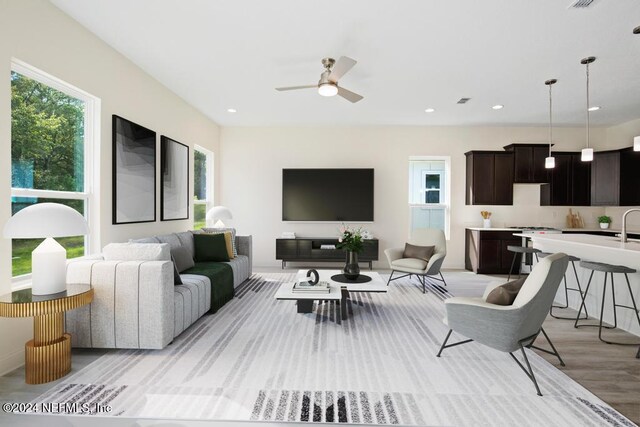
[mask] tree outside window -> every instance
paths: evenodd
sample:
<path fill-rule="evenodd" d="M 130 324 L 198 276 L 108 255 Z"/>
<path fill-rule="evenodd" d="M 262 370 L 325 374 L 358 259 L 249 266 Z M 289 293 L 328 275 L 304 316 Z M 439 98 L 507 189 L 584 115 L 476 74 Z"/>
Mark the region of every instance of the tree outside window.
<path fill-rule="evenodd" d="M 26 68 L 25 73 L 12 71 L 10 76 L 11 90 L 11 206 L 13 214 L 28 206 L 39 203 L 51 202 L 64 204 L 73 208 L 84 215 L 87 210 L 88 195 L 85 182 L 85 136 L 86 102 L 40 81 Z M 31 273 L 31 252 L 44 239 L 13 239 L 12 244 L 12 273 L 14 277 Z M 85 255 L 85 236 L 77 236 L 57 239 L 67 250 L 68 259 Z"/>

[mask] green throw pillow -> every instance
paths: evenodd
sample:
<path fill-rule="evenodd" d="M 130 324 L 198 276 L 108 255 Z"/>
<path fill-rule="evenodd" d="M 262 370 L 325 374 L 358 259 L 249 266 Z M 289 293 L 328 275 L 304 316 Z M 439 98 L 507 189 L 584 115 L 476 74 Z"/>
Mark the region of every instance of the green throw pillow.
<path fill-rule="evenodd" d="M 195 258 L 196 262 L 204 262 L 208 261 L 223 262 L 227 262 L 230 260 L 228 254 L 224 234 L 194 234 L 194 238 Z"/>

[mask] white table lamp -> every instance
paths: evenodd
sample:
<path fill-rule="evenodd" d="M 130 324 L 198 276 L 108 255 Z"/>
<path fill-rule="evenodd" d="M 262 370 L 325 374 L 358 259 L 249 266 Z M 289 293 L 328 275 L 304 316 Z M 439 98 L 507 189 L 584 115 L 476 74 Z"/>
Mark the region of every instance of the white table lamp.
<path fill-rule="evenodd" d="M 88 226 L 84 217 L 71 207 L 55 203 L 42 203 L 29 206 L 21 210 L 11 217 L 4 227 L 4 238 L 21 239 L 46 238 L 43 242 L 32 251 L 32 294 L 37 295 L 55 294 L 66 290 L 66 250 L 53 238 L 83 235 L 89 234 Z"/>
<path fill-rule="evenodd" d="M 207 212 L 206 217 L 207 222 L 211 221 L 214 222 L 214 227 L 224 227 L 225 225 L 222 220 L 229 220 L 233 218 L 231 211 L 227 207 L 223 206 L 215 206 Z"/>

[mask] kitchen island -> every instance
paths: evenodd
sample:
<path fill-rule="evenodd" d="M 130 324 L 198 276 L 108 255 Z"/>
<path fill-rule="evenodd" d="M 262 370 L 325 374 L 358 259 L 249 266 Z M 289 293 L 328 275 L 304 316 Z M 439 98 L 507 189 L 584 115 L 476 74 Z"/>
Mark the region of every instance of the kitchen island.
<path fill-rule="evenodd" d="M 578 257 L 583 260 L 600 262 L 616 265 L 622 265 L 635 269 L 640 272 L 640 240 L 632 239 L 623 244 L 618 237 L 583 234 L 541 234 L 525 236 L 532 240 L 534 247 L 544 252 L 554 253 L 561 252 Z M 585 301 L 590 317 L 599 319 L 601 306 L 604 276 L 602 272 L 595 272 L 590 289 Z M 618 327 L 634 334 L 640 336 L 640 327 L 632 310 L 618 308 Z M 624 277 L 618 273 L 615 277 L 616 303 L 631 306 L 632 304 Z M 636 303 L 640 303 L 640 273 L 628 274 L 632 290 Z M 603 320 L 608 323 L 613 324 L 613 314 L 610 287 L 609 283 L 605 300 L 605 311 Z M 591 271 L 579 267 L 579 263 L 575 263 L 582 288 L 586 289 L 587 284 Z M 580 299 L 577 292 L 569 292 L 569 306 L 577 311 L 580 305 Z M 556 298 L 556 303 L 564 304 L 564 288 L 561 283 Z M 574 275 L 567 273 L 566 277 L 568 281 L 569 287 L 577 287 Z"/>

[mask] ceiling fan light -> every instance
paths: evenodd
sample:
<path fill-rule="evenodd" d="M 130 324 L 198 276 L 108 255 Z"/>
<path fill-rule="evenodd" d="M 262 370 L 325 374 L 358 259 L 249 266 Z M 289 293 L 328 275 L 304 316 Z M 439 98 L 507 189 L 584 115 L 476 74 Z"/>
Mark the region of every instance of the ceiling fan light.
<path fill-rule="evenodd" d="M 545 158 L 545 168 L 548 169 L 553 169 L 555 166 L 555 158 L 551 156 Z"/>
<path fill-rule="evenodd" d="M 591 148 L 583 148 L 581 152 L 581 161 L 586 161 L 584 162 L 593 161 L 594 150 Z"/>
<path fill-rule="evenodd" d="M 634 143 L 633 148 L 634 151 L 640 151 L 640 136 L 636 136 L 634 139 Z"/>
<path fill-rule="evenodd" d="M 329 83 L 323 83 L 325 84 L 321 84 L 318 88 L 318 93 L 322 96 L 329 97 L 337 95 L 338 91 L 338 89 L 336 85 Z"/>

